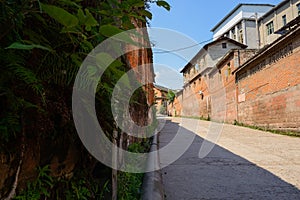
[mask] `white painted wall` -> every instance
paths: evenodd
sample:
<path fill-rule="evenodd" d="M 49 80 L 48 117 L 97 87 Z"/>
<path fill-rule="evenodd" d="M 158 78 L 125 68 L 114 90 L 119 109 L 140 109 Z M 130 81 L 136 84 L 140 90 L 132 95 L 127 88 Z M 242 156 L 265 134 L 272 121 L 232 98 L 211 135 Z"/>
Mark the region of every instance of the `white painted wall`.
<path fill-rule="evenodd" d="M 213 33 L 213 36 L 214 40 L 223 35 L 228 31 L 234 27 L 238 23 L 243 19 L 246 18 L 251 18 L 255 19 L 255 13 L 259 14 L 258 15 L 258 19 L 260 17 L 273 8 L 269 6 L 261 6 L 247 5 L 243 5 L 238 9 L 221 24 L 220 25 Z"/>

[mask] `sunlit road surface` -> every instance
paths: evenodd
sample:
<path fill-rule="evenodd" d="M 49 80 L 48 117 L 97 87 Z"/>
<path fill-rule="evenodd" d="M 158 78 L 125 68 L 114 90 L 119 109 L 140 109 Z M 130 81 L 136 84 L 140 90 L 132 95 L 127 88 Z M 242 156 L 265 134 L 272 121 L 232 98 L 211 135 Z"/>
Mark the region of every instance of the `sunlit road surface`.
<path fill-rule="evenodd" d="M 266 132 L 225 124 L 219 129 L 220 133 L 217 138 L 213 136 L 213 140 L 217 139 L 216 144 L 210 153 L 205 158 L 199 158 L 199 152 L 200 148 L 203 143 L 203 139 L 207 137 L 207 130 L 212 129 L 210 122 L 193 119 L 173 118 L 167 118 L 166 123 L 159 136 L 160 144 L 160 148 L 166 146 L 174 137 L 180 127 L 182 128 L 179 134 L 196 134 L 197 136 L 192 144 L 184 154 L 176 161 L 170 165 L 162 169 L 165 194 L 166 200 L 181 199 L 250 199 L 300 199 L 300 138 L 278 135 Z M 159 155 L 163 157 L 166 155 Z"/>

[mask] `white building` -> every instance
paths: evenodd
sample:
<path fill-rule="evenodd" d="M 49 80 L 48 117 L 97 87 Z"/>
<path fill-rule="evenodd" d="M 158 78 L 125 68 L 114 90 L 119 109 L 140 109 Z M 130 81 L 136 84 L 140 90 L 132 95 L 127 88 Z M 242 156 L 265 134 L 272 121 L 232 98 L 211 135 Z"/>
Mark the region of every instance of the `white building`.
<path fill-rule="evenodd" d="M 214 27 L 212 28 L 211 32 L 213 32 L 213 36 L 214 40 L 215 40 L 222 36 L 225 36 L 244 44 L 248 46 L 248 48 L 259 48 L 258 26 L 257 25 L 258 18 L 259 18 L 265 14 L 273 8 L 274 8 L 274 5 L 268 4 L 239 4 Z"/>

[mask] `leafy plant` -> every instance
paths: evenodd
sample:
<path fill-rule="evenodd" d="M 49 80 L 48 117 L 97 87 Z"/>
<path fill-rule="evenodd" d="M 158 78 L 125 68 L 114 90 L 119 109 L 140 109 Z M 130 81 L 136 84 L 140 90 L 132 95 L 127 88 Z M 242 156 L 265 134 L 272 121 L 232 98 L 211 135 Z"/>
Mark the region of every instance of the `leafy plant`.
<path fill-rule="evenodd" d="M 141 197 L 141 188 L 144 174 L 142 173 L 137 173 L 119 172 L 118 175 L 118 199 L 123 200 L 139 200 Z M 136 153 L 145 153 L 149 151 L 150 145 L 149 140 L 146 140 L 148 141 L 134 143 L 128 146 L 128 151 Z"/>
<path fill-rule="evenodd" d="M 17 196 L 13 199 L 29 200 L 27 199 L 34 200 L 38 200 L 44 198 L 50 197 L 50 191 L 54 184 L 53 178 L 48 174 L 50 174 L 50 170 L 48 165 L 46 165 L 46 166 L 38 168 L 38 175 L 35 181 L 31 182 L 30 181 L 27 185 L 27 188 L 24 190 Z"/>
<path fill-rule="evenodd" d="M 71 96 L 74 81 L 81 64 L 87 55 L 100 43 L 109 37 L 120 32 L 135 28 L 133 21 L 141 22 L 141 26 L 146 26 L 146 22 L 152 18 L 152 14 L 147 9 L 152 2 L 168 10 L 170 6 L 165 1 L 131 0 L 118 1 L 114 0 L 89 1 L 85 0 L 66 0 L 52 1 L 48 0 L 36 1 L 20 0 L 16 1 L 4 0 L 0 2 L 0 59 L 1 63 L 0 74 L 0 135 L 1 145 L 25 143 L 20 139 L 22 135 L 39 140 L 41 136 L 51 138 L 50 143 L 62 138 L 77 139 L 74 125 L 72 121 Z M 97 112 L 102 114 L 98 116 L 101 125 L 109 137 L 114 128 L 114 120 L 110 110 L 110 98 L 116 82 L 130 67 L 127 63 L 125 57 L 119 57 L 105 72 L 98 84 L 96 98 Z M 49 174 L 48 168 L 40 168 L 37 180 L 28 184 L 27 188 L 15 198 L 20 199 L 37 199 L 48 198 L 53 187 L 53 181 Z M 73 182 L 69 187 L 71 198 L 85 199 L 94 198 L 94 192 L 89 185 L 90 181 Z M 92 70 L 88 72 L 91 77 L 96 76 L 96 72 Z M 129 36 L 124 38 L 129 44 L 133 42 Z M 113 45 L 109 47 L 116 52 L 120 50 Z M 17 151 L 19 147 L 16 144 L 13 148 Z M 143 100 L 134 103 L 144 104 Z M 147 109 L 146 106 L 138 108 Z"/>
<path fill-rule="evenodd" d="M 142 184 L 143 174 L 139 173 L 134 173 L 120 172 L 118 175 L 118 199 L 123 200 L 139 200 L 141 197 L 141 188 Z"/>
<path fill-rule="evenodd" d="M 176 95 L 175 94 L 172 90 L 169 90 L 167 94 L 167 99 L 169 102 L 169 104 L 173 104 L 175 100 Z"/>

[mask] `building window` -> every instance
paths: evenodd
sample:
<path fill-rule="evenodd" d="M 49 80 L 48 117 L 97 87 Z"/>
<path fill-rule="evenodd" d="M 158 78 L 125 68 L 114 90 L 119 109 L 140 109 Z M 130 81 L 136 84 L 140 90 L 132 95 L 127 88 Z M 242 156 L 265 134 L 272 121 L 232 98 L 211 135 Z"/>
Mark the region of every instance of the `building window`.
<path fill-rule="evenodd" d="M 236 39 L 235 29 L 232 29 L 231 32 L 231 39 L 237 40 Z"/>
<path fill-rule="evenodd" d="M 198 71 L 200 70 L 200 66 L 198 62 L 195 66 L 197 72 Z"/>
<path fill-rule="evenodd" d="M 300 2 L 298 5 L 297 3 L 298 12 L 298 16 L 300 16 Z"/>
<path fill-rule="evenodd" d="M 282 22 L 283 26 L 285 26 L 287 22 L 287 20 L 286 15 L 283 15 L 282 18 Z"/>
<path fill-rule="evenodd" d="M 267 27 L 267 35 L 270 35 L 274 33 L 274 25 L 272 20 L 271 22 L 266 25 Z"/>
<path fill-rule="evenodd" d="M 244 43 L 243 36 L 243 30 L 240 30 L 239 33 L 239 41 L 240 43 Z"/>
<path fill-rule="evenodd" d="M 225 49 L 227 48 L 227 43 L 222 43 L 222 48 Z"/>

